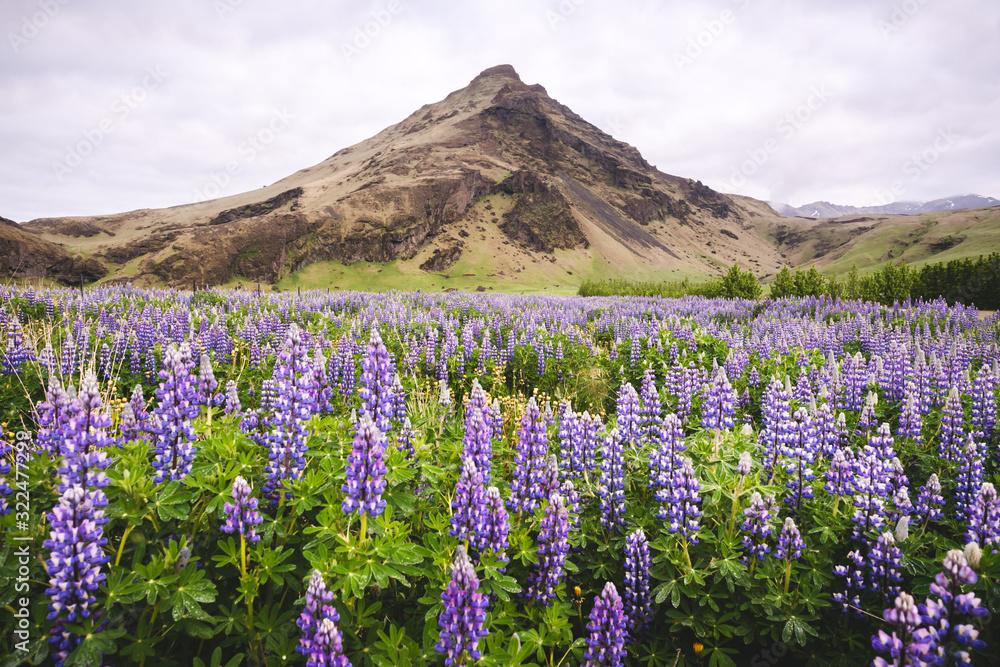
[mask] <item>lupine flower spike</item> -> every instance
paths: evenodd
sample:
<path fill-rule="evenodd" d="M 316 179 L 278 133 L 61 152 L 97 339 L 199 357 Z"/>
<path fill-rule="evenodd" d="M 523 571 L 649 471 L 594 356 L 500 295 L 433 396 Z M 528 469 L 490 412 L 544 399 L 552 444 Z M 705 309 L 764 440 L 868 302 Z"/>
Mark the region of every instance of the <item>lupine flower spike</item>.
<path fill-rule="evenodd" d="M 488 597 L 478 591 L 479 581 L 472 564 L 463 546 L 459 545 L 456 551 L 451 580 L 441 596 L 444 603 L 444 608 L 439 617 L 440 638 L 434 648 L 437 653 L 445 654 L 445 666 L 465 665 L 480 659 L 482 654 L 478 648 L 479 640 L 489 635 L 489 631 L 484 626 L 486 609 L 489 603 Z"/>

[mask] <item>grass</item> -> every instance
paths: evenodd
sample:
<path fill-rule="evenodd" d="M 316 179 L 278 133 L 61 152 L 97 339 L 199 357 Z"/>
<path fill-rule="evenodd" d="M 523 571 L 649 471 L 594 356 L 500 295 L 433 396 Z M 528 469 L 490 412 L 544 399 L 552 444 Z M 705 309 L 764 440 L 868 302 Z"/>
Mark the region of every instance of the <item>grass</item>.
<path fill-rule="evenodd" d="M 993 210 L 934 214 L 926 216 L 895 217 L 880 224 L 851 241 L 843 255 L 827 261 L 822 257 L 803 262 L 802 267 L 808 267 L 814 263 L 826 274 L 846 275 L 855 264 L 861 273 L 874 270 L 888 261 L 897 262 L 901 260 L 916 269 L 926 264 L 968 258 L 974 259 L 1000 248 L 1000 212 Z M 957 244 L 943 251 L 934 252 L 931 247 L 949 237 L 961 239 Z M 891 248 L 893 257 L 887 256 Z"/>

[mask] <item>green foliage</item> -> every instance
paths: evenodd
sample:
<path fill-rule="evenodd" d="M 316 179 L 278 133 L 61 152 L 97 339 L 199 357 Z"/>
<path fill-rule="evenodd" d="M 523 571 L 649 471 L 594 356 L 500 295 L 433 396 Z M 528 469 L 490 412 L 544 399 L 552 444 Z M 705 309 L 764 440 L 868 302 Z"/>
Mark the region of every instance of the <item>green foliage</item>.
<path fill-rule="evenodd" d="M 737 264 L 733 264 L 727 273 L 722 279 L 722 285 L 724 296 L 728 298 L 755 300 L 761 296 L 762 288 L 758 280 L 751 271 L 742 271 Z"/>
<path fill-rule="evenodd" d="M 646 297 L 679 298 L 685 296 L 703 296 L 707 298 L 716 298 L 725 296 L 725 289 L 721 280 L 715 279 L 699 282 L 691 282 L 688 278 L 682 281 L 666 282 L 653 282 L 633 281 L 625 279 L 611 279 L 602 281 L 585 280 L 578 289 L 578 296 L 635 296 Z"/>

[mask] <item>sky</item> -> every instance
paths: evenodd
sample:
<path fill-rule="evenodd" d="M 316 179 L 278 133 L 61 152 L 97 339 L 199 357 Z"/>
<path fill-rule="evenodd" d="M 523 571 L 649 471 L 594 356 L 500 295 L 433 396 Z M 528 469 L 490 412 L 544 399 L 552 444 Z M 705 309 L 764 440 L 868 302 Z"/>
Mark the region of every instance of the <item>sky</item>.
<path fill-rule="evenodd" d="M 798 205 L 820 200 L 861 206 L 973 193 L 1000 198 L 1000 4 L 994 0 L 507 0 L 493 3 L 432 0 L 379 0 L 347 3 L 324 0 L 3 0 L 0 17 L 0 215 L 21 222 L 40 217 L 105 214 L 178 205 L 259 188 L 327 158 L 457 90 L 489 66 L 511 63 L 526 84 L 541 83 L 551 96 L 620 140 L 631 143 L 660 171 L 701 181 L 716 190 Z"/>

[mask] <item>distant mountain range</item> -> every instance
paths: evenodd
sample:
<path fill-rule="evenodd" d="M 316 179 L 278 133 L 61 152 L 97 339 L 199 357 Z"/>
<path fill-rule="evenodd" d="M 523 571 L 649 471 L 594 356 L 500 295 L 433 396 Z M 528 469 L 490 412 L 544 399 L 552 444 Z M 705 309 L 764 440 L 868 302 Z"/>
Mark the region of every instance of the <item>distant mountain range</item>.
<path fill-rule="evenodd" d="M 791 217 L 834 218 L 847 215 L 896 214 L 918 214 L 939 211 L 959 210 L 1000 205 L 1000 200 L 975 194 L 965 194 L 926 202 L 902 201 L 880 206 L 867 206 L 859 207 L 833 204 L 825 201 L 820 201 L 793 208 L 788 204 L 777 202 L 767 202 L 780 214 Z"/>

